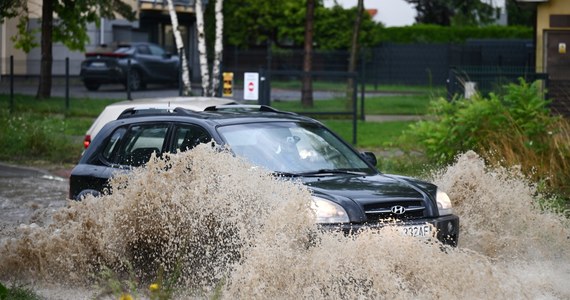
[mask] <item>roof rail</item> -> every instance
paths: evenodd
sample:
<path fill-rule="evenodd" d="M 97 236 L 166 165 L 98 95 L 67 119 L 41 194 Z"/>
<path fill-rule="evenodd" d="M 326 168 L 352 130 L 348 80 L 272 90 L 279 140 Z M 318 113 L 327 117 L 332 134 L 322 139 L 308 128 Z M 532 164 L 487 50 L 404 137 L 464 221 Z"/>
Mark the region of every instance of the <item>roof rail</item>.
<path fill-rule="evenodd" d="M 132 107 L 126 109 L 121 113 L 117 119 L 122 119 L 134 117 L 145 116 L 149 116 L 172 115 L 192 115 L 193 112 L 186 109 L 182 107 L 175 107 L 153 108 L 149 107 L 145 108 L 138 108 Z"/>
<path fill-rule="evenodd" d="M 224 105 L 210 106 L 205 108 L 204 111 L 253 111 L 268 112 L 297 115 L 295 114 L 297 113 L 283 111 L 279 110 L 267 105 L 258 105 L 238 104 L 233 104 L 229 105 Z"/>

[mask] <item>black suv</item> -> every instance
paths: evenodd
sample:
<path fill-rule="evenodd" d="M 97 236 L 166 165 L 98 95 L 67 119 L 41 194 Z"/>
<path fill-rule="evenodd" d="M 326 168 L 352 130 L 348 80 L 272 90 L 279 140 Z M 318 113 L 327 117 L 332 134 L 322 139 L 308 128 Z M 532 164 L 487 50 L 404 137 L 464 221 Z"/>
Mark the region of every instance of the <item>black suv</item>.
<path fill-rule="evenodd" d="M 153 153 L 159 154 L 189 149 L 201 143 L 215 142 L 215 144 L 228 146 L 235 155 L 248 159 L 252 163 L 266 168 L 278 176 L 300 179 L 313 193 L 312 207 L 316 213 L 316 223 L 353 233 L 361 228 L 386 226 L 388 220 L 395 222 L 404 234 L 415 236 L 430 236 L 435 232 L 438 239 L 446 244 L 457 245 L 460 218 L 452 214 L 451 202 L 448 196 L 433 184 L 408 177 L 380 173 L 375 167 L 377 158 L 371 153 L 360 153 L 319 122 L 313 119 L 293 113 L 279 111 L 267 106 L 228 105 L 208 108 L 201 112 L 191 111 L 180 108 L 143 114 L 126 110 L 119 119 L 108 123 L 95 138 L 71 173 L 69 198 L 79 200 L 87 194 L 99 194 L 108 188 L 108 179 L 116 172 L 145 164 Z"/>

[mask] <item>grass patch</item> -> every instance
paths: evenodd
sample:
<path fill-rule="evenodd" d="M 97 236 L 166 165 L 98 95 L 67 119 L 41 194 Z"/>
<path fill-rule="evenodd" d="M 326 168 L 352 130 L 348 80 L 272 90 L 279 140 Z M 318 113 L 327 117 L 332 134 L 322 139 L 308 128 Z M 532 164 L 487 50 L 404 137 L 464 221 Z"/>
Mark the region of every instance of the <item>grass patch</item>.
<path fill-rule="evenodd" d="M 369 122 L 357 121 L 357 148 L 389 148 L 398 147 L 401 142 L 399 138 L 408 127 L 415 122 L 411 121 L 379 122 Z M 340 136 L 347 141 L 352 141 L 353 129 L 351 120 L 324 120 L 323 123 Z"/>
<path fill-rule="evenodd" d="M 82 140 L 86 131 L 105 106 L 119 100 L 83 99 L 70 98 L 68 110 L 64 98 L 56 97 L 40 100 L 28 95 L 15 95 L 12 103 L 8 95 L 0 95 L 0 143 L 4 145 L 0 151 L 0 160 L 13 163 L 37 165 L 54 164 L 62 165 L 75 164 L 83 151 Z"/>
<path fill-rule="evenodd" d="M 423 115 L 427 113 L 430 102 L 433 96 L 426 94 L 417 94 L 415 95 L 399 95 L 373 96 L 365 98 L 365 109 L 364 113 L 367 115 L 379 115 L 383 114 L 392 115 Z M 282 110 L 306 113 L 313 112 L 350 112 L 351 108 L 347 108 L 347 100 L 344 98 L 335 98 L 328 100 L 315 100 L 313 108 L 306 108 L 302 107 L 300 100 L 290 101 L 274 101 L 270 104 L 276 108 Z M 360 100 L 358 100 L 358 108 L 357 112 L 360 116 L 361 111 L 360 104 Z"/>
<path fill-rule="evenodd" d="M 365 101 L 365 114 L 376 115 L 382 114 L 393 115 L 423 115 L 428 112 L 429 104 L 433 96 L 426 94 L 419 94 L 415 95 L 395 95 L 383 96 L 367 97 Z"/>
<path fill-rule="evenodd" d="M 0 104 L 2 109 L 10 110 L 11 105 L 13 105 L 13 111 L 18 113 L 31 112 L 50 115 L 57 114 L 63 114 L 67 117 L 87 117 L 96 118 L 106 105 L 122 100 L 116 99 L 99 99 L 77 98 L 70 98 L 69 103 L 69 108 L 66 108 L 66 100 L 62 97 L 54 97 L 47 99 L 37 100 L 34 96 L 24 95 L 14 95 L 13 103 L 11 104 L 9 95 L 0 94 Z"/>
<path fill-rule="evenodd" d="M 364 86 L 366 91 L 396 92 L 405 93 L 412 93 L 429 94 L 434 93 L 441 94 L 445 92 L 445 86 L 439 86 L 435 87 L 426 85 L 408 86 L 410 85 L 389 85 L 368 83 Z M 338 80 L 334 81 L 330 80 L 313 80 L 313 90 L 319 90 L 334 91 L 341 92 L 346 91 L 347 81 L 343 80 Z M 299 79 L 295 80 L 288 80 L 284 81 L 274 80 L 271 81 L 271 87 L 274 88 L 301 90 L 302 86 L 302 81 Z M 236 82 L 235 86 L 243 86 L 243 82 Z M 361 88 L 359 84 L 358 90 L 360 93 Z"/>

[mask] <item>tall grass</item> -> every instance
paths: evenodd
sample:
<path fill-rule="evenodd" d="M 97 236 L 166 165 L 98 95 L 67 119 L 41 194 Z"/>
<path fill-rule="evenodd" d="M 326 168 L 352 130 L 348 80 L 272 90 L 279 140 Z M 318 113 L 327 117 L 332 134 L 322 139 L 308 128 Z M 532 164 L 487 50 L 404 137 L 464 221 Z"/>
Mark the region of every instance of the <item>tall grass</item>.
<path fill-rule="evenodd" d="M 539 182 L 557 194 L 563 195 L 570 198 L 570 123 L 567 119 L 561 118 L 556 118 L 549 127 L 546 135 L 539 141 L 539 145 L 529 144 L 529 141 L 523 130 L 512 121 L 507 129 L 511 134 L 507 135 L 496 133 L 490 133 L 488 144 L 483 151 L 483 156 L 491 163 L 496 165 L 517 166 L 535 182 Z"/>

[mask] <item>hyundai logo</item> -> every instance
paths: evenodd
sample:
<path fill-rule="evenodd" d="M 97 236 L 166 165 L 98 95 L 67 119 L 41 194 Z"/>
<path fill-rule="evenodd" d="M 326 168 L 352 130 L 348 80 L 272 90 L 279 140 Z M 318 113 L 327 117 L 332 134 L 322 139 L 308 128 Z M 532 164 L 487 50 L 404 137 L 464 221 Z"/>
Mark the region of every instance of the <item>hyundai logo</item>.
<path fill-rule="evenodd" d="M 405 207 L 398 205 L 391 207 L 391 209 L 390 209 L 392 213 L 400 215 L 405 213 L 406 210 Z"/>

